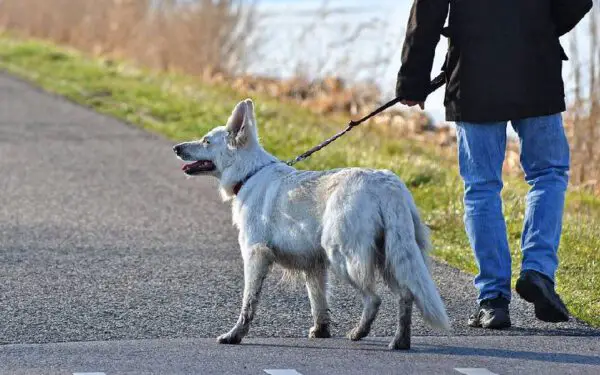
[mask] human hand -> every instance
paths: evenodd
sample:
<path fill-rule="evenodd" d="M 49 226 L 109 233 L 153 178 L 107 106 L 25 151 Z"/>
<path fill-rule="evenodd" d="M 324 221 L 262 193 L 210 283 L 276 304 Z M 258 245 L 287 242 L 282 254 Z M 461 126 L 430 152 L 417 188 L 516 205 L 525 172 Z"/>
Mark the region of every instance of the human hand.
<path fill-rule="evenodd" d="M 424 101 L 420 101 L 406 100 L 402 100 L 401 103 L 410 107 L 417 105 L 422 109 L 420 110 L 424 110 Z"/>

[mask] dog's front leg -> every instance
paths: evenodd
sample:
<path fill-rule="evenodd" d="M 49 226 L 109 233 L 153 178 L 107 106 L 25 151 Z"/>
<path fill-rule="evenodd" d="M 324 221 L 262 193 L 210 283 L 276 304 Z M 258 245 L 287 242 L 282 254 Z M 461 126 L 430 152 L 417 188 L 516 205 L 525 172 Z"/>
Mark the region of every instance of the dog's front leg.
<path fill-rule="evenodd" d="M 217 342 L 224 344 L 239 344 L 244 336 L 248 333 L 250 324 L 254 317 L 263 283 L 263 282 L 274 259 L 272 251 L 264 245 L 256 245 L 244 253 L 248 255 L 244 257 L 244 291 L 241 312 L 238 320 L 236 324 L 229 332 L 218 337 Z"/>

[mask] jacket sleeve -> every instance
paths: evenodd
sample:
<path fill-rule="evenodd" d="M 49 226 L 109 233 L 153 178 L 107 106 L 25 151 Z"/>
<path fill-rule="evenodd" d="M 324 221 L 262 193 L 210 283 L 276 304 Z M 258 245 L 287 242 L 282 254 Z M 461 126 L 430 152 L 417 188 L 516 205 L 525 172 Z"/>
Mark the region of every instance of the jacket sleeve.
<path fill-rule="evenodd" d="M 435 52 L 449 9 L 449 0 L 414 0 L 410 13 L 402 53 L 401 64 L 396 85 L 396 96 L 409 100 L 424 101 L 428 95 L 431 71 L 433 64 Z"/>
<path fill-rule="evenodd" d="M 592 8 L 593 2 L 592 0 L 552 0 L 551 5 L 552 17 L 557 29 L 558 36 L 562 36 L 572 30 Z"/>

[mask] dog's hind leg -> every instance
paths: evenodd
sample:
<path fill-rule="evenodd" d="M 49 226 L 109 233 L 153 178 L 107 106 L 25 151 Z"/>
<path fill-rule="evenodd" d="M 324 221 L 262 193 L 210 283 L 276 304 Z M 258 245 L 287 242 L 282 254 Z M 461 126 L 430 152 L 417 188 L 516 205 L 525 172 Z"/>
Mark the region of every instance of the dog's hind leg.
<path fill-rule="evenodd" d="M 367 336 L 371 329 L 372 324 L 376 317 L 381 303 L 381 299 L 375 292 L 375 282 L 373 269 L 374 263 L 369 259 L 358 264 L 352 264 L 344 254 L 355 253 L 351 251 L 343 251 L 340 246 L 332 242 L 325 242 L 326 251 L 332 268 L 338 277 L 352 285 L 356 290 L 360 291 L 363 297 L 363 309 L 360 321 L 357 326 L 347 333 L 347 337 L 353 341 L 357 341 Z"/>
<path fill-rule="evenodd" d="M 306 279 L 306 285 L 310 302 L 312 315 L 314 320 L 314 325 L 310 328 L 308 338 L 327 338 L 331 337 L 329 328 L 330 320 L 330 313 L 327 298 L 327 266 L 321 266 L 316 269 L 305 273 Z"/>
<path fill-rule="evenodd" d="M 369 334 L 373 322 L 376 317 L 382 300 L 375 292 L 376 253 L 375 253 L 377 233 L 381 226 L 379 212 L 376 206 L 369 204 L 371 197 L 358 191 L 362 185 L 360 181 L 353 184 L 347 190 L 341 189 L 331 196 L 328 202 L 323 221 L 323 232 L 321 244 L 326 253 L 333 271 L 342 279 L 348 282 L 356 289 L 361 292 L 363 299 L 363 309 L 360 321 L 357 326 L 348 333 L 347 337 L 354 341 L 360 340 Z"/>
<path fill-rule="evenodd" d="M 373 276 L 373 272 L 368 266 L 363 269 L 359 268 L 360 266 L 349 266 L 346 258 L 340 250 L 339 246 L 331 245 L 327 251 L 329 259 L 333 269 L 338 276 L 346 281 L 362 294 L 363 298 L 363 309 L 360 321 L 357 326 L 347 333 L 347 337 L 353 341 L 357 341 L 365 337 L 369 334 L 372 324 L 376 317 L 381 303 L 381 299 L 375 292 L 375 281 Z M 373 264 L 367 262 L 363 264 Z"/>
<path fill-rule="evenodd" d="M 410 349 L 411 343 L 411 334 L 412 312 L 414 298 L 408 287 L 401 287 L 397 293 L 399 297 L 398 302 L 398 326 L 394 337 L 388 347 L 393 350 L 406 350 Z"/>
<path fill-rule="evenodd" d="M 381 303 L 381 299 L 375 292 L 375 284 L 365 287 L 361 292 L 363 296 L 363 309 L 360 321 L 357 326 L 350 331 L 347 335 L 348 338 L 353 341 L 357 341 L 367 336 L 371 329 L 372 324 L 376 317 Z"/>
<path fill-rule="evenodd" d="M 244 336 L 248 333 L 250 324 L 254 318 L 260 294 L 264 280 L 274 259 L 272 251 L 264 245 L 257 245 L 247 252 L 248 256 L 244 260 L 244 291 L 241 312 L 238 320 L 235 326 L 227 333 L 222 335 L 217 338 L 218 343 L 227 344 L 239 344 Z"/>

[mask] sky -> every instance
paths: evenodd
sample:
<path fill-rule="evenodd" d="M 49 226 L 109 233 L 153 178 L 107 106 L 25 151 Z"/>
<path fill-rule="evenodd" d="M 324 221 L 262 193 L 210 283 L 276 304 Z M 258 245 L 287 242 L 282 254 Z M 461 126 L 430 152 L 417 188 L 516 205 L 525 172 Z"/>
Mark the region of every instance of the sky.
<path fill-rule="evenodd" d="M 400 64 L 400 53 L 402 46 L 404 31 L 412 3 L 410 0 L 258 0 L 262 40 L 257 44 L 260 57 L 250 68 L 251 73 L 263 74 L 280 77 L 290 77 L 300 72 L 311 77 L 330 74 L 341 76 L 351 81 L 369 80 L 379 85 L 384 93 L 384 99 L 393 98 L 396 77 Z M 444 121 L 443 87 L 428 97 L 425 109 L 438 121 Z M 447 46 L 445 38 L 441 38 L 437 49 L 432 73 L 432 77 L 439 73 Z M 585 37 L 580 37 L 579 42 L 585 47 L 587 41 Z M 570 66 L 565 64 L 565 77 L 567 77 Z M 568 40 L 563 40 L 563 46 L 568 49 Z"/>

